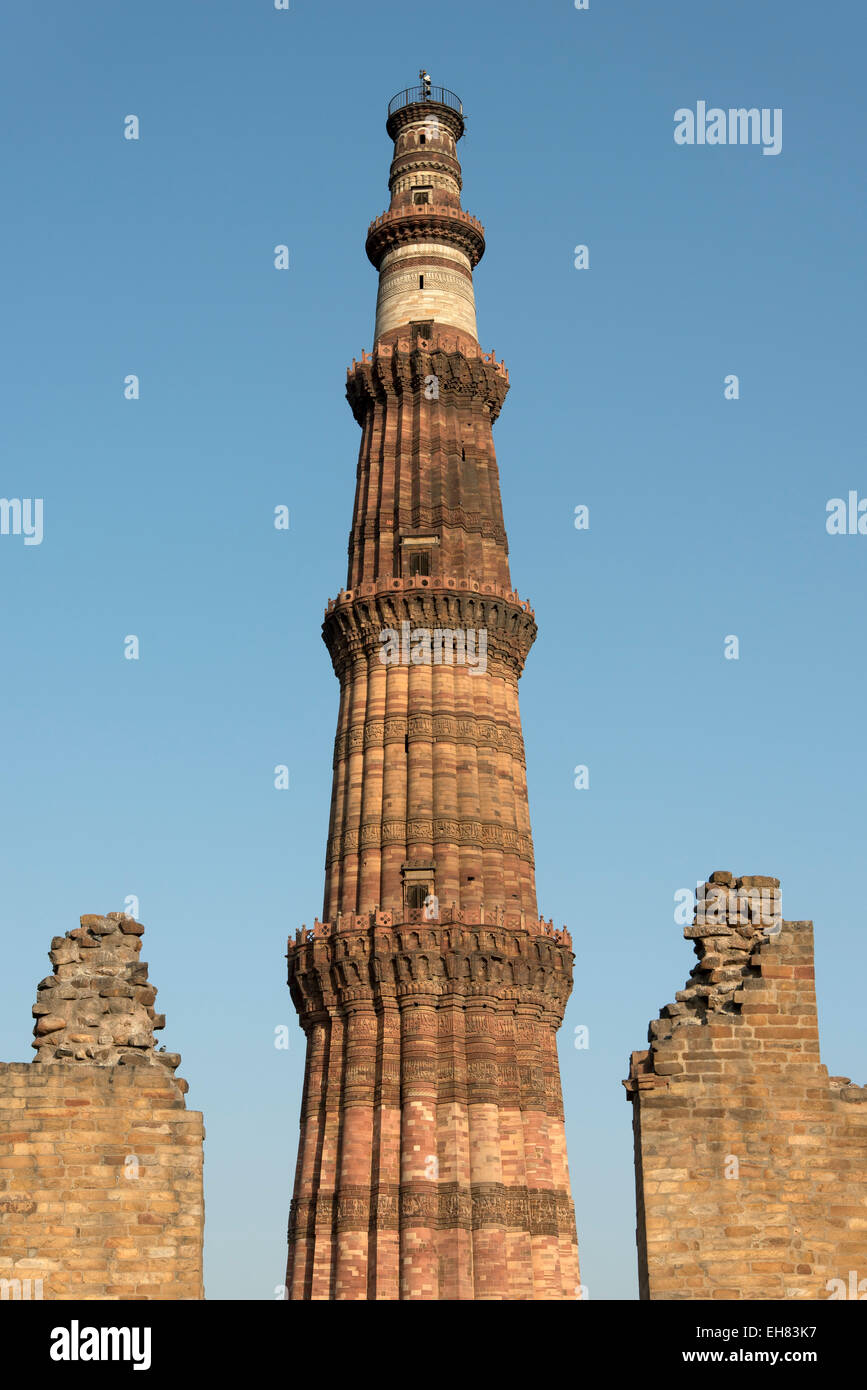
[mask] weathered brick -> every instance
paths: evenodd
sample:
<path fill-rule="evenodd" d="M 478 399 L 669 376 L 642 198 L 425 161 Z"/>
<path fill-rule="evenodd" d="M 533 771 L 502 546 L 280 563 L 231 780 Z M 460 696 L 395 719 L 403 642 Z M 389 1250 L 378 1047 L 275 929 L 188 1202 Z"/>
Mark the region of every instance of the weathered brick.
<path fill-rule="evenodd" d="M 0 1063 L 0 1276 L 7 1278 L 37 1275 L 43 1279 L 42 1298 L 202 1299 L 202 1115 L 187 1109 L 173 1067 L 158 1061 L 150 1037 L 150 1060 L 135 1066 L 123 1065 L 123 1051 L 109 1049 L 105 1057 L 64 1058 L 55 1048 L 70 1032 L 54 1030 L 32 1064 Z M 117 913 L 114 919 L 85 917 L 74 935 L 78 942 L 98 926 L 100 949 L 89 952 L 88 961 L 104 958 L 112 942 L 138 942 L 117 932 L 130 920 Z M 96 996 L 83 983 L 70 992 L 92 1009 Z M 151 1226 L 141 1227 L 138 1217 L 150 1204 L 163 1208 L 163 1214 L 150 1217 Z M 139 1176 L 127 1176 L 126 1158 L 133 1153 L 140 1160 Z M 53 955 L 64 956 L 63 938 L 53 944 Z M 79 966 L 85 980 L 90 964 Z"/>
<path fill-rule="evenodd" d="M 827 1078 L 820 1061 L 812 959 L 812 923 L 783 921 L 780 933 L 768 941 L 756 927 L 750 952 L 737 965 L 742 987 L 733 992 L 710 994 L 695 982 L 708 976 L 696 975 L 678 995 L 678 1013 L 662 1010 L 672 1040 L 661 1043 L 652 1024 L 650 1050 L 632 1055 L 627 1091 L 634 1106 L 640 1288 L 643 1299 L 825 1299 L 829 1277 L 846 1277 L 849 1268 L 867 1268 L 867 1207 L 862 1196 L 867 1130 L 859 1121 L 867 1088 L 852 1087 L 849 1078 Z M 714 934 L 714 954 L 723 960 L 721 974 L 728 974 L 726 938 Z M 696 1245 L 688 1240 L 689 1219 L 701 1218 L 702 1237 Z M 678 1038 L 680 1070 L 673 1069 L 668 1048 Z M 684 932 L 703 951 L 701 927 Z M 754 878 L 738 882 L 756 887 L 776 882 Z M 761 981 L 748 972 L 761 969 Z"/>

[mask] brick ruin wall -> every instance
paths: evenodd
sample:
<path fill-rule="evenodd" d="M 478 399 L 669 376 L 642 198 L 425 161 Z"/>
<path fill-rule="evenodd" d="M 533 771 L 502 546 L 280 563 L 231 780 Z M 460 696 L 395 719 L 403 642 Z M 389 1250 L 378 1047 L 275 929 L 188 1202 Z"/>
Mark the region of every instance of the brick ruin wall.
<path fill-rule="evenodd" d="M 55 970 L 38 986 L 33 1063 L 0 1064 L 0 1298 L 89 1299 L 202 1299 L 203 1171 L 202 1114 L 185 1109 L 186 1082 L 175 1075 L 180 1055 L 156 1050 L 154 1034 L 166 1021 L 154 1011 L 156 990 L 147 980 L 147 965 L 139 960 L 143 927 L 122 913 L 81 917 L 81 926 L 53 940 L 49 956 Z"/>
<path fill-rule="evenodd" d="M 694 944 L 698 960 L 685 987 L 649 1026 L 649 1050 L 632 1053 L 626 1089 L 633 1106 L 640 1297 L 644 1299 L 707 1300 L 717 1299 L 800 1300 L 867 1297 L 867 1088 L 828 1074 L 820 1060 L 811 922 L 782 920 L 778 879 L 717 873 L 699 890 L 695 921 L 683 931 Z"/>

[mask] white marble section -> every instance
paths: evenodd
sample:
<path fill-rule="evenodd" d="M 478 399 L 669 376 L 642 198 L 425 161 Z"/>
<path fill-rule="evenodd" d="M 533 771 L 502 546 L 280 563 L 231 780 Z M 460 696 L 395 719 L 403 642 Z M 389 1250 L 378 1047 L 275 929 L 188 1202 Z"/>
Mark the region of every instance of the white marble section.
<path fill-rule="evenodd" d="M 381 264 L 374 339 L 393 329 L 414 321 L 427 319 L 440 324 L 456 327 L 477 337 L 476 314 L 470 262 L 465 254 L 452 247 L 421 242 L 387 253 Z M 453 261 L 467 273 L 437 265 L 425 263 L 427 256 Z M 412 267 L 401 271 L 399 262 L 411 259 Z M 419 280 L 423 275 L 424 287 L 420 287 Z"/>

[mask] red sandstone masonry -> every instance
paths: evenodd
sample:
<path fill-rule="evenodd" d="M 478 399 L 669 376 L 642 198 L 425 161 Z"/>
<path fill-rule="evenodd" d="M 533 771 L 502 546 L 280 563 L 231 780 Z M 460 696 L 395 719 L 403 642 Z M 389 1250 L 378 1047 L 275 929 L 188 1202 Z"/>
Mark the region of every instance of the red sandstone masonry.
<path fill-rule="evenodd" d="M 315 934 L 300 931 L 289 949 L 289 987 L 308 1039 L 308 1060 L 292 1211 L 287 1282 L 290 1299 L 575 1299 L 579 1282 L 574 1209 L 570 1194 L 555 1036 L 572 983 L 569 934 L 543 930 L 530 934 L 518 921 L 468 925 L 456 911 L 434 922 L 417 909 L 408 923 L 381 912 L 342 920 L 337 931 L 319 922 Z"/>
<path fill-rule="evenodd" d="M 828 1074 L 820 1059 L 814 980 L 812 923 L 782 920 L 777 879 L 739 878 L 719 871 L 706 884 L 709 908 L 683 934 L 694 941 L 699 960 L 685 988 L 650 1026 L 650 1049 L 632 1054 L 626 1092 L 633 1104 L 640 1294 L 643 1299 L 826 1299 L 835 1290 L 867 1277 L 867 1196 L 864 1185 L 867 1150 L 867 1089 Z"/>

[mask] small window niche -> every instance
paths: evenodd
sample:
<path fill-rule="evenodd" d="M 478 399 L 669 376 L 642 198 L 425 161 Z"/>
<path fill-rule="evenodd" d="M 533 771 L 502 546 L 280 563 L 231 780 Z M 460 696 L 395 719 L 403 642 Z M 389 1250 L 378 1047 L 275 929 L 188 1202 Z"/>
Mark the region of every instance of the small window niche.
<path fill-rule="evenodd" d="M 405 910 L 424 910 L 432 919 L 437 916 L 435 889 L 435 865 L 406 865 L 402 867 L 404 902 Z"/>
<path fill-rule="evenodd" d="M 401 537 L 401 572 L 404 577 L 422 576 L 428 578 L 434 571 L 433 557 L 435 548 L 439 543 L 439 537 L 428 535 L 426 536 Z"/>
<path fill-rule="evenodd" d="M 430 205 L 430 189 L 416 189 L 413 193 L 413 201 L 414 205 L 419 206 Z"/>
<path fill-rule="evenodd" d="M 430 576 L 431 572 L 431 551 L 420 549 L 414 549 L 410 552 L 409 561 L 409 572 L 410 576 L 420 575 L 421 576 Z"/>

